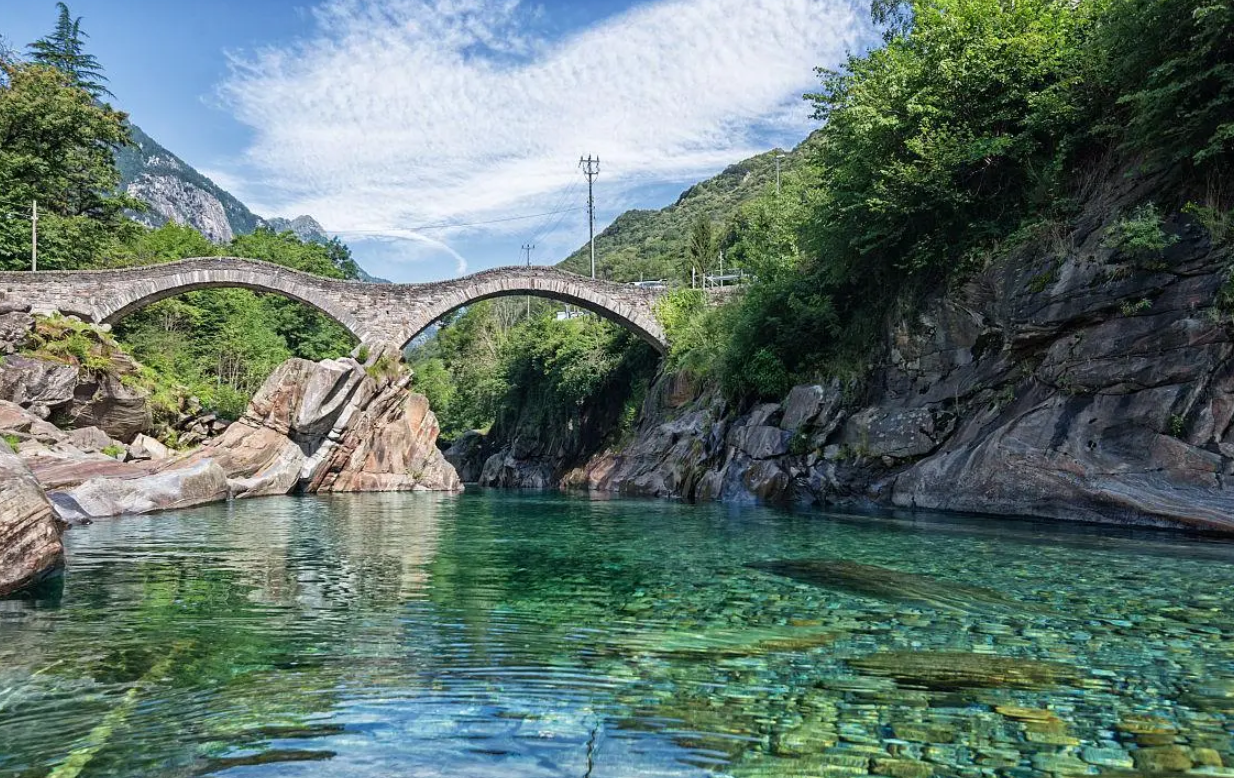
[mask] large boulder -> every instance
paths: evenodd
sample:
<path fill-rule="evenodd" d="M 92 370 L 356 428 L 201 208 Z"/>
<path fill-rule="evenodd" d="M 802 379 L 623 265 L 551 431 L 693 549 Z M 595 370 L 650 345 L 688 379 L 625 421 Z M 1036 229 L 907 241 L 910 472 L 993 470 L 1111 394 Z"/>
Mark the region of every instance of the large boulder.
<path fill-rule="evenodd" d="M 336 424 L 345 428 L 353 414 L 376 393 L 376 384 L 356 361 L 348 359 L 317 362 L 293 358 L 278 366 L 255 395 L 242 417 L 192 457 L 191 461 L 212 460 L 225 472 L 235 498 L 285 494 L 296 488 L 310 455 L 323 446 Z"/>
<path fill-rule="evenodd" d="M 64 554 L 61 538 L 63 526 L 57 519 L 41 487 L 19 457 L 4 443 L 0 441 L 0 596 L 22 589 L 57 571 L 63 566 Z"/>
<path fill-rule="evenodd" d="M 8 401 L 29 409 L 41 418 L 47 418 L 52 411 L 70 406 L 74 402 L 78 381 L 78 369 L 71 365 L 19 355 L 12 355 L 4 358 L 3 368 L 0 372 L 0 399 Z"/>
<path fill-rule="evenodd" d="M 228 484 L 226 475 L 218 465 L 207 460 L 136 477 L 106 477 L 87 480 L 74 487 L 50 492 L 48 496 L 62 518 L 71 522 L 127 514 L 141 514 L 157 511 L 186 508 L 224 500 L 228 497 Z"/>
<path fill-rule="evenodd" d="M 403 491 L 458 491 L 463 487 L 457 473 L 436 445 L 439 427 L 426 398 L 408 391 L 408 378 L 389 382 L 362 410 L 356 413 L 335 445 L 329 447 L 317 466 L 306 473 L 306 490 L 317 492 Z"/>
<path fill-rule="evenodd" d="M 104 330 L 69 319 L 51 318 L 38 319 L 24 312 L 0 313 L 0 357 L 4 360 L 0 374 L 0 400 L 12 402 L 61 427 L 98 427 L 112 438 L 127 442 L 152 426 L 152 416 L 147 392 L 130 384 L 140 366 L 123 352 Z M 90 353 L 84 360 L 76 349 L 83 339 Z M 33 354 L 17 352 L 35 347 Z M 67 338 L 74 339 L 71 347 Z"/>
<path fill-rule="evenodd" d="M 137 435 L 149 430 L 153 424 L 148 395 L 144 390 L 126 385 L 117 374 L 106 372 L 84 379 L 79 378 L 74 392 L 73 403 L 64 413 L 63 421 L 74 427 L 99 427 L 111 437 L 127 443 L 132 441 Z"/>
<path fill-rule="evenodd" d="M 138 434 L 128 448 L 130 459 L 141 461 L 149 460 L 158 461 L 168 459 L 171 455 L 170 449 L 159 441 L 143 434 Z"/>
<path fill-rule="evenodd" d="M 189 460 L 216 462 L 226 474 L 234 497 L 286 494 L 299 486 L 309 491 L 369 491 L 456 490 L 461 487 L 457 475 L 436 446 L 438 425 L 424 398 L 407 391 L 407 379 L 376 381 L 356 360 L 346 359 L 313 362 L 295 358 L 280 365 L 256 394 L 243 417 Z"/>
<path fill-rule="evenodd" d="M 299 446 L 285 435 L 263 426 L 246 417 L 228 428 L 222 435 L 189 457 L 189 462 L 212 462 L 221 468 L 231 485 L 231 495 L 239 498 L 286 494 L 296 486 L 306 456 Z"/>
<path fill-rule="evenodd" d="M 291 359 L 277 367 L 251 401 L 242 421 L 271 429 L 294 440 L 307 452 L 317 451 L 337 425 L 346 425 L 352 414 L 367 404 L 377 392 L 377 384 L 354 359 L 343 359 L 314 362 L 302 359 Z"/>

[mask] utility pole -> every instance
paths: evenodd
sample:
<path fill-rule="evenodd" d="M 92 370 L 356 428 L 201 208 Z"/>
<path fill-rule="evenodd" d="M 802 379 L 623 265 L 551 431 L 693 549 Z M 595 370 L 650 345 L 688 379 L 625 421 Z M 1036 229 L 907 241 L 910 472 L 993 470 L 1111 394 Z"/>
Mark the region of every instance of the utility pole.
<path fill-rule="evenodd" d="M 594 281 L 596 277 L 595 258 L 595 209 L 593 181 L 600 173 L 600 160 L 598 156 L 594 160 L 590 154 L 586 159 L 580 158 L 580 165 L 588 179 L 589 241 L 590 246 L 591 276 Z"/>
<path fill-rule="evenodd" d="M 526 265 L 529 270 L 530 267 L 530 261 L 531 251 L 535 249 L 535 244 L 523 244 L 521 248 L 526 255 Z M 527 318 L 530 318 L 531 312 L 531 296 L 527 296 L 526 300 L 527 310 Z"/>
<path fill-rule="evenodd" d="M 32 271 L 37 271 L 38 243 L 38 217 L 37 198 L 32 203 Z"/>
<path fill-rule="evenodd" d="M 777 150 L 775 155 L 776 173 L 776 186 L 775 191 L 777 197 L 781 194 L 781 162 L 785 155 Z"/>

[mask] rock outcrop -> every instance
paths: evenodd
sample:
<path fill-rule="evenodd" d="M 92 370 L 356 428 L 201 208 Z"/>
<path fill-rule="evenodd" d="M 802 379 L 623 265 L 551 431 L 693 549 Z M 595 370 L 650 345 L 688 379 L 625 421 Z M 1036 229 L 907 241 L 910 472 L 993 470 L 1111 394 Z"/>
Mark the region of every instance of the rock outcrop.
<path fill-rule="evenodd" d="M 459 476 L 436 445 L 439 427 L 425 397 L 409 392 L 406 377 L 383 389 L 355 416 L 337 443 L 324 451 L 319 463 L 306 472 L 306 489 L 311 492 L 411 491 L 457 491 L 462 488 Z"/>
<path fill-rule="evenodd" d="M 1234 336 L 1218 301 L 1232 260 L 1229 245 L 1215 245 L 1206 229 L 1184 216 L 1163 225 L 1175 242 L 1151 262 L 1110 248 L 1106 229 L 1118 215 L 1150 198 L 1152 182 L 1115 177 L 1070 231 L 1034 241 L 890 329 L 884 357 L 863 386 L 809 385 L 796 387 L 783 402 L 731 410 L 722 398 L 678 375 L 665 377 L 650 391 L 633 441 L 603 453 L 564 477 L 563 485 L 651 496 L 828 504 L 874 505 L 1175 526 L 1234 533 Z"/>
<path fill-rule="evenodd" d="M 48 496 L 60 517 L 69 522 L 82 522 L 104 517 L 128 514 L 139 514 L 192 507 L 226 499 L 228 495 L 228 480 L 222 469 L 215 462 L 206 461 L 190 464 L 182 464 L 149 474 L 142 474 L 137 470 L 121 475 L 91 478 L 69 488 L 50 491 Z"/>
<path fill-rule="evenodd" d="M 500 414 L 488 433 L 469 432 L 458 438 L 445 452 L 446 458 L 465 481 L 490 487 L 543 489 L 556 487 L 567 473 L 586 462 L 599 450 L 629 430 L 630 395 L 642 391 L 653 380 L 659 359 L 653 351 L 641 345 L 626 354 L 620 369 L 610 372 L 605 382 L 594 388 L 590 400 L 581 406 L 570 404 L 555 406 L 544 402 L 541 393 L 550 390 L 533 384 L 525 390 L 522 402 Z"/>
<path fill-rule="evenodd" d="M 151 429 L 153 422 L 148 393 L 131 385 L 128 379 L 136 375 L 139 366 L 116 347 L 103 330 L 71 319 L 37 318 L 19 310 L 0 315 L 0 352 L 5 355 L 0 377 L 0 400 L 11 402 L 63 428 L 97 427 L 112 438 L 126 442 Z M 87 367 L 91 360 L 107 365 Z"/>
<path fill-rule="evenodd" d="M 285 494 L 298 487 L 311 491 L 454 491 L 460 488 L 458 477 L 436 446 L 438 425 L 424 398 L 408 391 L 409 376 L 373 378 L 353 359 L 328 360 L 316 363 L 295 358 L 282 364 L 264 383 L 241 420 L 190 458 L 194 461 L 214 461 L 225 471 L 234 497 Z"/>
<path fill-rule="evenodd" d="M 0 431 L 13 441 L 37 484 L 47 491 L 60 517 L 73 523 L 111 516 L 183 508 L 226 499 L 285 494 L 294 491 L 457 491 L 462 483 L 435 444 L 439 428 L 425 398 L 408 391 L 410 376 L 403 374 L 374 378 L 352 358 L 315 363 L 295 358 L 280 365 L 257 393 L 243 417 L 206 445 L 185 454 L 173 454 L 155 440 L 137 434 L 130 445 L 123 445 L 95 426 L 64 431 L 18 404 L 0 400 Z"/>
<path fill-rule="evenodd" d="M 40 486 L 23 462 L 4 442 L 0 442 L 0 597 L 36 583 L 63 567 L 64 555 L 61 537 L 63 526 L 56 517 Z"/>

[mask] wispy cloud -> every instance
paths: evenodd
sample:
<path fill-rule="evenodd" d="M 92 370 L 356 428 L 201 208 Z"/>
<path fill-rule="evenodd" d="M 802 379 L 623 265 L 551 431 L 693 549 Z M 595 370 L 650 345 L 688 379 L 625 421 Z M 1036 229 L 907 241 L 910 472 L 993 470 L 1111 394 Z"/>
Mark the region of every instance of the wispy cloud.
<path fill-rule="evenodd" d="M 311 213 L 335 232 L 427 241 L 444 248 L 480 229 L 518 234 L 529 225 L 509 217 L 552 210 L 578 178 L 573 162 L 581 154 L 596 153 L 603 159 L 602 190 L 611 201 L 654 181 L 689 181 L 766 147 L 770 135 L 800 136 L 808 123 L 800 95 L 814 84 L 813 67 L 834 64 L 868 32 L 852 0 L 664 0 L 644 4 L 592 27 L 551 39 L 537 32 L 540 11 L 513 0 L 330 0 L 316 9 L 317 36 L 291 45 L 233 57 L 233 74 L 220 90 L 224 101 L 256 134 L 243 163 L 249 178 L 264 182 L 262 199 L 279 213 Z M 422 225 L 497 223 L 417 233 Z"/>

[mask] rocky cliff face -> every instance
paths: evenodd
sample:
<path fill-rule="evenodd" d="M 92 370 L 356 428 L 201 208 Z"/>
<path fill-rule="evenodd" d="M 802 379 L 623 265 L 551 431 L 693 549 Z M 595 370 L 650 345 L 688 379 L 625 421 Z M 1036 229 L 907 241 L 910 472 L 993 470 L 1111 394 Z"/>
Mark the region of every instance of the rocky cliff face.
<path fill-rule="evenodd" d="M 1226 282 L 1232 253 L 1186 216 L 1166 221 L 1165 230 L 1177 239 L 1161 256 L 1148 260 L 1108 247 L 1107 229 L 1116 217 L 1152 196 L 1153 181 L 1114 177 L 1072 229 L 1041 237 L 889 330 L 885 356 L 861 390 L 836 384 L 798 387 L 782 402 L 738 410 L 682 376 L 664 376 L 649 395 L 634 441 L 598 456 L 563 479 L 563 485 L 643 495 L 697 499 L 754 499 L 811 504 L 860 504 L 1178 526 L 1234 533 L 1234 367 L 1230 315 L 1217 308 L 1218 292 Z"/>
<path fill-rule="evenodd" d="M 277 232 L 291 230 L 303 240 L 324 242 L 330 239 L 323 229 L 312 217 L 302 216 L 292 220 L 277 218 L 266 220 L 256 215 L 239 200 L 155 141 L 136 125 L 130 125 L 133 144 L 117 152 L 117 164 L 122 176 L 121 185 L 125 191 L 148 205 L 149 211 L 132 215 L 140 222 L 156 227 L 171 221 L 192 226 L 213 242 L 224 243 L 265 226 Z"/>
<path fill-rule="evenodd" d="M 629 370 L 599 389 L 590 401 L 580 408 L 571 408 L 563 413 L 549 411 L 533 399 L 500 416 L 488 434 L 468 433 L 454 442 L 444 454 L 464 481 L 491 487 L 512 488 L 554 488 L 566 473 L 581 465 L 621 432 L 622 418 L 632 385 L 645 386 L 655 369 L 653 358 L 648 350 L 648 359 L 628 363 Z"/>

